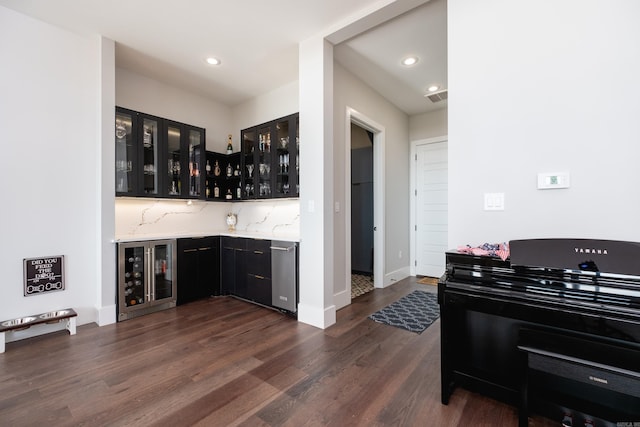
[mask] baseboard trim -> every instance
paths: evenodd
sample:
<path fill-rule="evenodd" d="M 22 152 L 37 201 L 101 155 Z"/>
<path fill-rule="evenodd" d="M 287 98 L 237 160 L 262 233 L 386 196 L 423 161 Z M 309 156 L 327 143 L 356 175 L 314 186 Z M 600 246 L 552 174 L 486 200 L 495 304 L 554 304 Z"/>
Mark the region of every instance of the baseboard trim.
<path fill-rule="evenodd" d="M 410 276 L 410 270 L 409 266 L 407 266 L 402 268 L 386 274 L 384 277 L 383 286 L 381 287 L 387 287 L 391 285 L 396 282 L 406 278 Z"/>
<path fill-rule="evenodd" d="M 336 323 L 336 309 L 335 305 L 332 305 L 323 309 L 319 307 L 306 305 L 301 303 L 298 306 L 298 321 L 321 329 L 325 329 L 330 326 Z"/>

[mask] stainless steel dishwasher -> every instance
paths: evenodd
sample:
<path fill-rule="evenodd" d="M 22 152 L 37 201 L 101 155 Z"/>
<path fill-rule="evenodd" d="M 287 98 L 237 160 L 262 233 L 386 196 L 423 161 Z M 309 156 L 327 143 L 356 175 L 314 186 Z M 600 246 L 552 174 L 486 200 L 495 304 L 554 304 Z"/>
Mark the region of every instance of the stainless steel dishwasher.
<path fill-rule="evenodd" d="M 297 296 L 298 292 L 297 251 L 297 243 L 286 241 L 272 241 L 270 246 L 271 252 L 272 306 L 283 309 L 292 313 L 296 313 L 298 300 Z"/>

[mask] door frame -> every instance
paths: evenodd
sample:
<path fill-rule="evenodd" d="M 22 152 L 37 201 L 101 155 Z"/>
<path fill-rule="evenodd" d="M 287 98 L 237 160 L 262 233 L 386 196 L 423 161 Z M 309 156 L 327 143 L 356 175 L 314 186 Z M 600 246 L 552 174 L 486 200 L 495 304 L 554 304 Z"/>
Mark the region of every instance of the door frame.
<path fill-rule="evenodd" d="M 416 211 L 417 185 L 417 147 L 420 145 L 433 144 L 437 143 L 448 142 L 448 135 L 441 136 L 411 141 L 410 164 L 410 250 L 410 276 L 416 276 L 417 252 L 416 246 L 417 242 L 416 234 L 417 232 L 417 215 Z"/>
<path fill-rule="evenodd" d="M 346 273 L 345 282 L 347 286 L 350 302 L 351 276 L 351 180 L 351 124 L 353 123 L 366 130 L 373 133 L 373 200 L 373 218 L 374 230 L 373 234 L 374 254 L 374 287 L 382 289 L 384 281 L 385 238 L 384 191 L 384 166 L 385 138 L 386 132 L 384 127 L 365 115 L 352 108 L 347 106 L 346 110 L 345 131 L 345 235 Z"/>

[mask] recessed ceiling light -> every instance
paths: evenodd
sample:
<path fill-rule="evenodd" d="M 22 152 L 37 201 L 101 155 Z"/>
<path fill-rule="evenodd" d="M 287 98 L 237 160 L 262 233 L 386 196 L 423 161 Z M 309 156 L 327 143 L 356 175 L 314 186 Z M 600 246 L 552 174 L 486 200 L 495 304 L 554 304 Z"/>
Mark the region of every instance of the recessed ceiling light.
<path fill-rule="evenodd" d="M 430 86 L 429 86 L 427 90 L 430 92 L 434 92 L 438 90 L 439 88 L 439 86 L 437 85 L 432 85 Z"/>
<path fill-rule="evenodd" d="M 207 63 L 211 65 L 220 65 L 221 63 L 221 62 L 218 58 L 212 57 L 208 57 L 206 60 Z"/>
<path fill-rule="evenodd" d="M 404 58 L 402 61 L 402 65 L 407 66 L 411 66 L 415 65 L 418 61 L 418 57 L 416 56 L 411 56 Z"/>

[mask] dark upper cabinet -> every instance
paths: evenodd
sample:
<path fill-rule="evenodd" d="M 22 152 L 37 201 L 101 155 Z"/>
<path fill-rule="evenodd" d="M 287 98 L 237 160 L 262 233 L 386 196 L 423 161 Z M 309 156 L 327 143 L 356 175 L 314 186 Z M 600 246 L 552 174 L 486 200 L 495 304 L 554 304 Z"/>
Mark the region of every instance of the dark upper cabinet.
<path fill-rule="evenodd" d="M 205 166 L 205 129 L 121 108 L 116 106 L 116 196 L 188 198 L 204 198 L 205 178 L 204 170 Z"/>
<path fill-rule="evenodd" d="M 299 197 L 299 158 L 298 154 L 299 142 L 299 118 L 297 113 L 292 115 L 257 126 L 246 129 L 241 132 L 242 172 L 242 191 L 244 199 L 260 199 L 286 197 Z"/>

